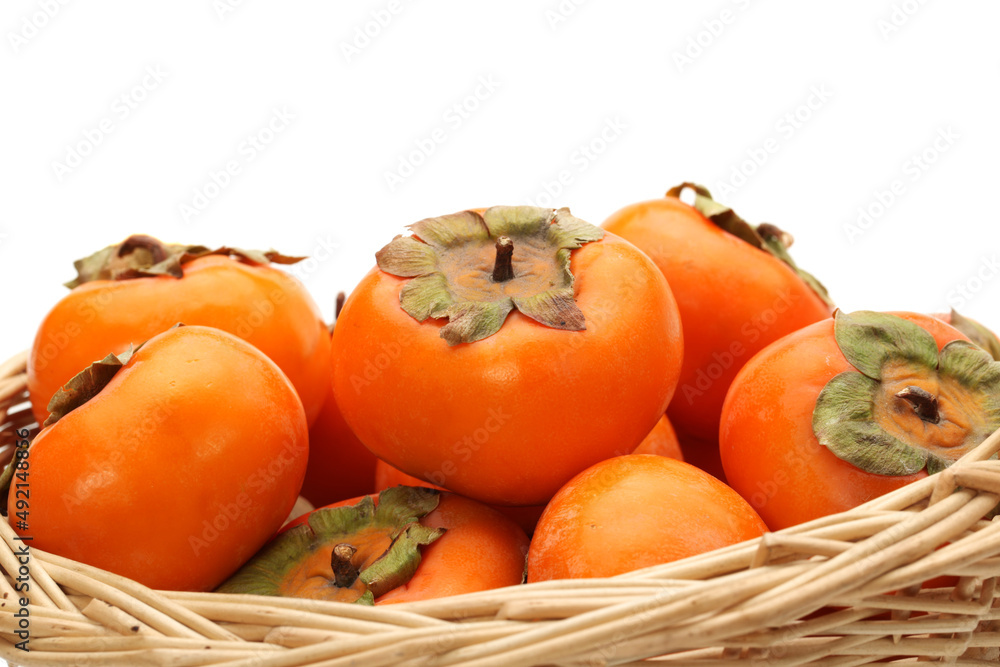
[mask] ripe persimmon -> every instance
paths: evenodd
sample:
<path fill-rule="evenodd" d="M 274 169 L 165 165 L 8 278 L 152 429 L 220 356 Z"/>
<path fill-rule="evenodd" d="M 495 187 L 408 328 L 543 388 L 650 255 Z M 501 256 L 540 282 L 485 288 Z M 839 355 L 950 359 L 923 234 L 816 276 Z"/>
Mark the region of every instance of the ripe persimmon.
<path fill-rule="evenodd" d="M 331 385 L 327 396 L 315 421 L 309 428 L 309 459 L 301 494 L 315 506 L 322 506 L 335 502 L 338 498 L 359 496 L 379 490 L 375 485 L 376 464 L 378 460 L 357 438 L 344 419 Z"/>
<path fill-rule="evenodd" d="M 703 553 L 760 536 L 768 529 L 762 520 L 737 493 L 709 474 L 681 461 L 651 454 L 634 454 L 607 459 L 578 474 L 554 496 L 540 518 L 529 551 L 527 571 L 528 582 L 569 578 L 606 577 Z"/>
<path fill-rule="evenodd" d="M 732 384 L 722 414 L 720 447 L 728 481 L 758 512 L 771 528 L 776 530 L 849 509 L 946 467 L 1000 426 L 1000 363 L 954 328 L 933 317 L 914 313 L 837 312 L 836 317 L 810 325 L 771 344 L 747 363 Z"/>
<path fill-rule="evenodd" d="M 267 264 L 298 261 L 271 251 L 264 253 L 227 248 L 212 250 L 199 246 L 166 245 L 151 237 L 136 235 L 76 263 L 78 277 L 68 284 L 73 289 L 50 310 L 38 329 L 28 358 L 28 384 L 32 409 L 39 422 L 46 420 L 48 402 L 58 389 L 83 368 L 110 353 L 119 354 L 178 323 L 216 327 L 240 337 L 261 350 L 279 366 L 299 393 L 310 424 L 315 419 L 327 394 L 330 337 L 315 303 L 298 279 Z"/>
<path fill-rule="evenodd" d="M 378 267 L 365 276 L 347 300 L 334 332 L 333 377 L 338 402 L 353 431 L 378 457 L 409 474 L 487 503 L 518 505 L 544 504 L 569 478 L 597 461 L 635 448 L 660 417 L 674 391 L 682 354 L 680 320 L 670 289 L 658 268 L 636 247 L 561 210 L 526 207 L 495 207 L 424 220 L 411 226 L 414 236 L 398 237 L 377 254 Z"/>
<path fill-rule="evenodd" d="M 231 334 L 208 327 L 184 325 L 152 337 L 123 361 L 111 355 L 75 377 L 51 404 L 50 421 L 33 440 L 29 449 L 30 473 L 23 481 L 15 476 L 9 490 L 10 524 L 40 549 L 113 572 L 158 589 L 203 591 L 213 589 L 249 558 L 280 528 L 298 497 L 308 454 L 307 425 L 300 399 L 284 373 L 258 349 Z M 20 482 L 24 481 L 30 494 L 30 516 L 20 518 L 15 510 Z"/>
<path fill-rule="evenodd" d="M 378 494 L 339 502 L 306 514 L 293 521 L 218 591 L 285 596 L 370 604 L 388 604 L 428 599 L 520 584 L 529 540 L 518 526 L 491 508 L 470 499 L 424 487 L 395 486 Z"/>
<path fill-rule="evenodd" d="M 722 474 L 718 451 L 719 418 L 727 389 L 742 365 L 772 341 L 809 324 L 829 317 L 832 309 L 824 288 L 810 275 L 799 269 L 786 252 L 792 238 L 772 225 L 750 226 L 727 208 L 712 200 L 707 189 L 687 182 L 671 190 L 662 198 L 629 205 L 612 214 L 601 226 L 636 245 L 649 256 L 666 277 L 676 299 L 683 323 L 684 359 L 677 390 L 667 412 L 679 438 L 685 459 L 718 476 Z M 679 198 L 686 187 L 696 191 L 694 207 Z"/>

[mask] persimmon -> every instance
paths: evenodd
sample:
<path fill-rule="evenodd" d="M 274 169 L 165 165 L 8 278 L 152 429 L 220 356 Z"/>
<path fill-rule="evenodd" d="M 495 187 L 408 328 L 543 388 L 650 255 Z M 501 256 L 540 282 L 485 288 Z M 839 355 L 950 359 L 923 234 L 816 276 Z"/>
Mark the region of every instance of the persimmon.
<path fill-rule="evenodd" d="M 667 416 L 663 415 L 635 450 L 630 453 L 635 454 L 653 454 L 683 460 L 683 454 L 675 432 Z"/>
<path fill-rule="evenodd" d="M 32 546 L 119 574 L 156 589 L 205 591 L 214 588 L 256 552 L 284 522 L 299 493 L 308 454 L 307 426 L 302 404 L 291 383 L 277 365 L 256 348 L 233 335 L 209 327 L 185 326 L 161 332 L 123 359 L 110 355 L 74 378 L 53 400 L 49 421 L 29 445 L 30 473 L 25 480 L 30 498 L 30 517 L 17 516 L 18 478 L 9 487 L 9 521 L 19 534 L 32 537 Z"/>
<path fill-rule="evenodd" d="M 954 328 L 933 317 L 914 313 L 837 312 L 836 317 L 810 325 L 770 345 L 749 361 L 734 380 L 723 410 L 720 443 L 722 459 L 730 485 L 745 497 L 774 531 L 829 514 L 845 511 L 946 467 L 1000 426 L 1000 364 Z"/>
<path fill-rule="evenodd" d="M 382 491 L 395 486 L 419 486 L 436 489 L 442 491 L 448 491 L 446 488 L 427 482 L 398 470 L 382 460 L 377 460 L 375 467 L 375 487 L 377 491 Z M 544 509 L 545 505 L 517 506 L 489 505 L 513 521 L 529 536 L 532 535 L 539 518 Z"/>
<path fill-rule="evenodd" d="M 317 507 L 335 502 L 338 498 L 358 496 L 376 491 L 375 478 L 377 458 L 358 439 L 345 421 L 331 386 L 315 422 L 309 428 L 309 459 L 301 494 Z"/>
<path fill-rule="evenodd" d="M 411 226 L 413 236 L 398 237 L 376 254 L 378 266 L 365 276 L 347 300 L 334 332 L 333 378 L 337 399 L 352 430 L 377 456 L 406 473 L 484 502 L 514 505 L 543 504 L 575 474 L 600 460 L 635 448 L 659 419 L 674 390 L 683 353 L 679 316 L 669 287 L 657 267 L 636 247 L 561 210 L 526 207 L 495 207 L 423 220 Z"/>
<path fill-rule="evenodd" d="M 689 464 L 666 457 L 647 454 L 631 454 L 602 461 L 576 476 L 555 495 L 542 514 L 529 549 L 527 575 L 528 582 L 567 578 L 606 577 L 699 554 L 761 536 L 767 529 L 763 521 L 737 493 L 712 476 Z"/>
<path fill-rule="evenodd" d="M 273 595 L 370 604 L 389 604 L 435 598 L 519 584 L 522 580 L 529 539 L 520 528 L 494 510 L 468 498 L 424 487 L 397 486 L 374 495 L 342 501 L 314 511 L 292 522 L 235 575 L 217 590 L 221 592 Z"/>
<path fill-rule="evenodd" d="M 830 316 L 833 309 L 825 289 L 817 280 L 797 266 L 787 252 L 792 237 L 769 223 L 752 227 L 728 208 L 712 200 L 708 189 L 686 182 L 670 190 L 665 197 L 629 205 L 612 214 L 601 226 L 641 248 L 664 274 L 676 298 L 683 325 L 684 359 L 676 393 L 667 412 L 680 440 L 685 459 L 721 476 L 718 448 L 719 417 L 728 388 L 741 366 L 766 345 L 797 329 Z M 687 187 L 695 191 L 694 206 L 681 201 L 680 196 Z"/>
<path fill-rule="evenodd" d="M 246 340 L 270 357 L 288 377 L 299 394 L 310 423 L 314 421 L 327 394 L 330 337 L 315 303 L 298 279 L 267 264 L 299 261 L 272 251 L 264 253 L 223 247 L 212 251 L 201 246 L 166 245 L 151 237 L 136 235 L 76 263 L 78 277 L 66 285 L 73 289 L 44 318 L 37 332 L 28 359 L 28 385 L 33 412 L 40 423 L 48 417 L 47 404 L 56 391 L 84 367 L 110 353 L 119 354 L 180 322 L 219 328 Z"/>

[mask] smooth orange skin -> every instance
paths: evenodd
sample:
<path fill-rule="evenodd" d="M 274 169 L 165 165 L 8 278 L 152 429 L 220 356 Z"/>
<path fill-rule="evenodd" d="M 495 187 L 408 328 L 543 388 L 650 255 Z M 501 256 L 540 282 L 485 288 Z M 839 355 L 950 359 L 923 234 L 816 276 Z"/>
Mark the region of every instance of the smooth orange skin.
<path fill-rule="evenodd" d="M 517 585 L 522 581 L 529 540 L 525 532 L 512 521 L 493 509 L 479 502 L 452 493 L 442 492 L 438 507 L 420 520 L 421 524 L 434 528 L 445 528 L 447 532 L 431 544 L 421 548 L 422 560 L 414 575 L 408 583 L 384 594 L 375 600 L 376 605 L 417 601 Z M 336 502 L 327 507 L 337 507 L 356 504 L 362 497 Z M 285 530 L 305 522 L 309 518 L 307 513 L 290 523 Z M 371 498 L 377 505 L 379 496 L 375 495 Z"/>
<path fill-rule="evenodd" d="M 778 530 L 824 516 L 848 510 L 926 476 L 925 472 L 902 476 L 884 476 L 866 472 L 840 459 L 819 443 L 813 431 L 812 418 L 817 398 L 830 379 L 842 372 L 856 370 L 844 357 L 835 340 L 833 318 L 806 327 L 770 345 L 748 362 L 735 379 L 723 409 L 721 425 L 720 451 L 728 483 L 753 506 L 772 530 Z M 939 348 L 956 339 L 968 340 L 961 332 L 933 317 L 915 313 L 897 312 L 893 314 L 916 323 L 934 336 Z"/>
<path fill-rule="evenodd" d="M 75 288 L 48 313 L 38 330 L 28 359 L 28 385 L 33 412 L 41 424 L 48 415 L 47 406 L 52 394 L 84 368 L 111 353 L 119 354 L 178 323 L 211 326 L 234 334 L 260 349 L 280 367 L 298 391 L 310 423 L 314 421 L 329 389 L 330 338 L 317 306 L 298 279 L 272 266 L 247 264 L 221 256 L 206 256 L 184 264 L 184 278 L 150 277 L 121 281 L 92 281 Z"/>
<path fill-rule="evenodd" d="M 663 415 L 632 454 L 654 454 L 684 461 L 683 454 L 675 432 L 666 415 Z"/>
<path fill-rule="evenodd" d="M 676 198 L 668 197 L 629 205 L 611 215 L 601 226 L 640 247 L 662 271 L 675 295 L 683 324 L 685 354 L 676 394 L 667 412 L 683 443 L 687 435 L 709 447 L 709 457 L 714 457 L 722 405 L 731 382 L 742 365 L 771 342 L 802 327 L 831 316 L 831 309 L 783 262 L 716 227 L 692 207 Z"/>
<path fill-rule="evenodd" d="M 284 373 L 257 349 L 231 335 L 215 329 L 193 326 L 171 330 L 150 339 L 97 396 L 40 432 L 30 447 L 30 515 L 25 535 L 33 536 L 32 546 L 111 571 L 156 589 L 205 591 L 213 589 L 255 553 L 281 525 L 297 499 L 308 455 L 307 425 L 301 402 Z"/>
<path fill-rule="evenodd" d="M 317 418 L 309 429 L 309 459 L 301 494 L 315 506 L 326 505 L 344 497 L 364 495 L 376 490 L 375 477 L 377 459 L 354 434 L 344 419 L 331 386 Z"/>
<path fill-rule="evenodd" d="M 768 530 L 762 520 L 737 493 L 710 475 L 682 461 L 649 454 L 632 454 L 603 461 L 578 475 L 559 491 L 548 505 L 539 522 L 530 547 L 528 559 L 528 582 L 573 578 L 607 577 L 696 555 L 758 537 Z"/>
<path fill-rule="evenodd" d="M 558 330 L 541 325 L 514 310 L 496 335 L 471 343 L 450 347 L 438 334 L 446 320 L 416 321 L 399 307 L 399 291 L 405 280 L 373 268 L 347 300 L 334 331 L 334 347 L 342 352 L 333 357 L 334 388 L 346 419 L 361 441 L 380 458 L 407 473 L 484 502 L 514 505 L 543 505 L 570 477 L 600 460 L 635 448 L 659 419 L 675 388 L 682 356 L 681 328 L 675 301 L 661 273 L 637 248 L 609 233 L 602 239 L 573 252 L 571 261 L 577 304 L 586 317 L 586 331 Z"/>
<path fill-rule="evenodd" d="M 406 474 L 378 458 L 375 467 L 375 487 L 378 492 L 396 486 L 417 486 L 433 488 L 443 491 L 449 490 Z M 489 505 L 513 521 L 524 530 L 527 535 L 531 536 L 546 505 L 517 506 Z"/>

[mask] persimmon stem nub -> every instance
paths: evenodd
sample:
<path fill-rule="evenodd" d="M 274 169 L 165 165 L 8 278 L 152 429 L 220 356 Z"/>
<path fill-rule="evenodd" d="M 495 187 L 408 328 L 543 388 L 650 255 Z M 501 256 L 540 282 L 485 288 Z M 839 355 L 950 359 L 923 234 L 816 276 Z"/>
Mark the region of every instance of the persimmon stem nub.
<path fill-rule="evenodd" d="M 331 558 L 331 564 L 334 576 L 334 584 L 339 588 L 347 588 L 352 586 L 360 575 L 359 569 L 352 563 L 351 559 L 357 551 L 357 548 L 349 544 L 342 543 L 334 546 Z"/>
<path fill-rule="evenodd" d="M 501 236 L 497 238 L 495 246 L 496 250 L 496 258 L 492 278 L 494 282 L 505 282 L 511 280 L 514 276 L 512 264 L 512 256 L 514 248 L 513 243 L 509 237 L 505 236 Z"/>
<path fill-rule="evenodd" d="M 929 423 L 936 424 L 940 422 L 940 417 L 937 398 L 922 388 L 915 386 L 908 386 L 895 394 L 899 398 L 906 400 L 912 407 L 914 411 L 921 420 Z"/>
<path fill-rule="evenodd" d="M 146 250 L 150 253 L 153 263 L 159 263 L 168 257 L 168 251 L 166 247 L 162 242 L 152 236 L 136 234 L 138 235 L 132 235 L 120 244 L 117 253 L 117 257 L 124 257 L 141 248 Z"/>
<path fill-rule="evenodd" d="M 770 223 L 762 223 L 757 226 L 757 233 L 766 238 L 776 238 L 786 249 L 791 247 L 794 242 L 794 237 L 789 233 Z"/>

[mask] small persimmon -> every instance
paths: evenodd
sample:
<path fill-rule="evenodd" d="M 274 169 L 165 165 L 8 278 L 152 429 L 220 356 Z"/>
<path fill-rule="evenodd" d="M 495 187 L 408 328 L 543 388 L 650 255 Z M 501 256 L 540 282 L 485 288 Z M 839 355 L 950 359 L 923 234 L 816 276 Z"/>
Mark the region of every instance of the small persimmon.
<path fill-rule="evenodd" d="M 606 577 L 699 554 L 761 536 L 767 529 L 763 521 L 737 493 L 710 475 L 686 463 L 666 457 L 647 454 L 632 454 L 602 461 L 576 476 L 553 497 L 539 521 L 529 550 L 528 582 L 567 578 Z"/>

